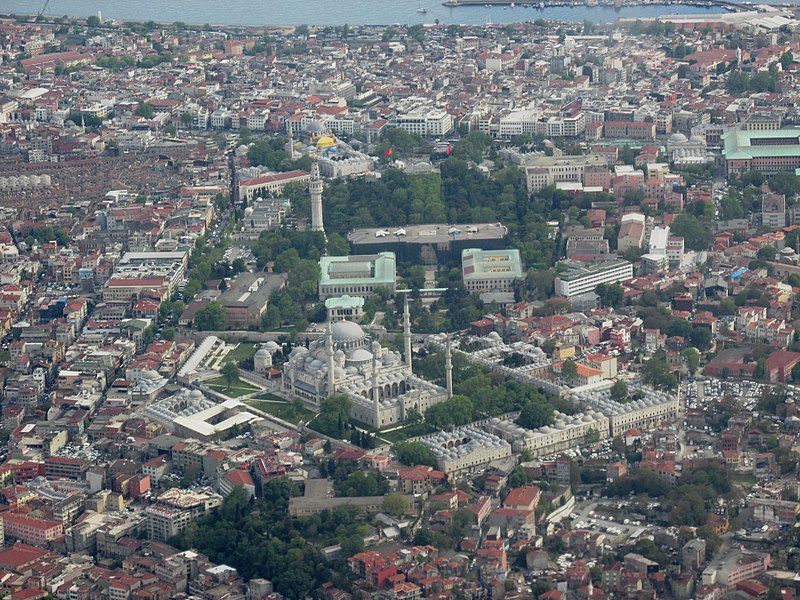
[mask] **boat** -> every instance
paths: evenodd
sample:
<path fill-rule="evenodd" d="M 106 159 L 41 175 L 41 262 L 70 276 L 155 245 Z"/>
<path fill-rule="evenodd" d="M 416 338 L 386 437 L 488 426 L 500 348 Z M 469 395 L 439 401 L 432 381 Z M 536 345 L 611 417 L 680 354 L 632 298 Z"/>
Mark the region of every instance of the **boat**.
<path fill-rule="evenodd" d="M 418 13 L 427 13 L 427 9 L 423 7 L 419 7 L 417 10 Z"/>

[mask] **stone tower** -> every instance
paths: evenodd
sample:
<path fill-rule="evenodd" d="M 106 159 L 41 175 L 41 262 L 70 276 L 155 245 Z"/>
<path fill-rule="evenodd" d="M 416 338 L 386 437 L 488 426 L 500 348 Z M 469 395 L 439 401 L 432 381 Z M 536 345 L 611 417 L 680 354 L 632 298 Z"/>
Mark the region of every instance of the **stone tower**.
<path fill-rule="evenodd" d="M 323 181 L 320 176 L 319 167 L 315 156 L 313 164 L 309 184 L 309 189 L 311 209 L 311 229 L 314 231 L 324 231 L 322 204 Z"/>

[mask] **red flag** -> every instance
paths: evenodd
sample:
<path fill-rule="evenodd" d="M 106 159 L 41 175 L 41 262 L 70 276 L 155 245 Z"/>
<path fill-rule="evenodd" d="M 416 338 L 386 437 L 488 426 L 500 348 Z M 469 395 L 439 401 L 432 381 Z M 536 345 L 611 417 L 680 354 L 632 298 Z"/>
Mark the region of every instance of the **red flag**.
<path fill-rule="evenodd" d="M 451 153 L 452 151 L 452 147 L 453 146 L 449 145 L 446 150 L 445 152 L 448 157 Z"/>
<path fill-rule="evenodd" d="M 393 150 L 391 147 L 384 152 L 384 156 L 386 156 L 388 157 L 392 155 Z"/>

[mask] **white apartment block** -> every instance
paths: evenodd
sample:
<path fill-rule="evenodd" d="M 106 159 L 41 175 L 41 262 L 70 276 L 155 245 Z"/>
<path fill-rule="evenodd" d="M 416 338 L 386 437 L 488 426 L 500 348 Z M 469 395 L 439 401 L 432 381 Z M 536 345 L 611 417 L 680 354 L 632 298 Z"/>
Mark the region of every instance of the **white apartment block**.
<path fill-rule="evenodd" d="M 434 108 L 418 107 L 402 115 L 398 115 L 394 120 L 394 125 L 411 133 L 419 135 L 423 137 L 440 137 L 449 134 L 453 129 L 453 120 L 452 115 L 443 110 Z"/>
<path fill-rule="evenodd" d="M 505 116 L 500 118 L 499 125 L 499 137 L 506 139 L 521 135 L 532 135 L 536 133 L 536 125 L 541 113 L 535 109 L 526 109 L 514 111 Z"/>
<path fill-rule="evenodd" d="M 568 265 L 569 269 L 555 278 L 555 294 L 568 298 L 589 292 L 594 291 L 597 286 L 603 283 L 608 284 L 621 282 L 633 278 L 633 264 L 625 260 L 612 260 L 587 266 L 569 261 L 561 263 Z"/>
<path fill-rule="evenodd" d="M 221 129 L 230 128 L 233 116 L 231 112 L 225 109 L 219 109 L 211 114 L 210 121 L 211 128 L 216 129 Z"/>

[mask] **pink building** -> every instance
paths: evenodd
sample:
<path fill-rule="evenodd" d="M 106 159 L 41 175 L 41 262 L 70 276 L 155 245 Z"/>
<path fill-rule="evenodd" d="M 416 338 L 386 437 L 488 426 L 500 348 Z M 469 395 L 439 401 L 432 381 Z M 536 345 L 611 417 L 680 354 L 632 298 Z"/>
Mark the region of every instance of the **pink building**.
<path fill-rule="evenodd" d="M 32 545 L 39 546 L 47 545 L 51 541 L 63 535 L 63 527 L 61 522 L 35 518 L 15 513 L 5 513 L 0 516 L 3 520 L 4 534 L 6 538 L 15 538 Z"/>

